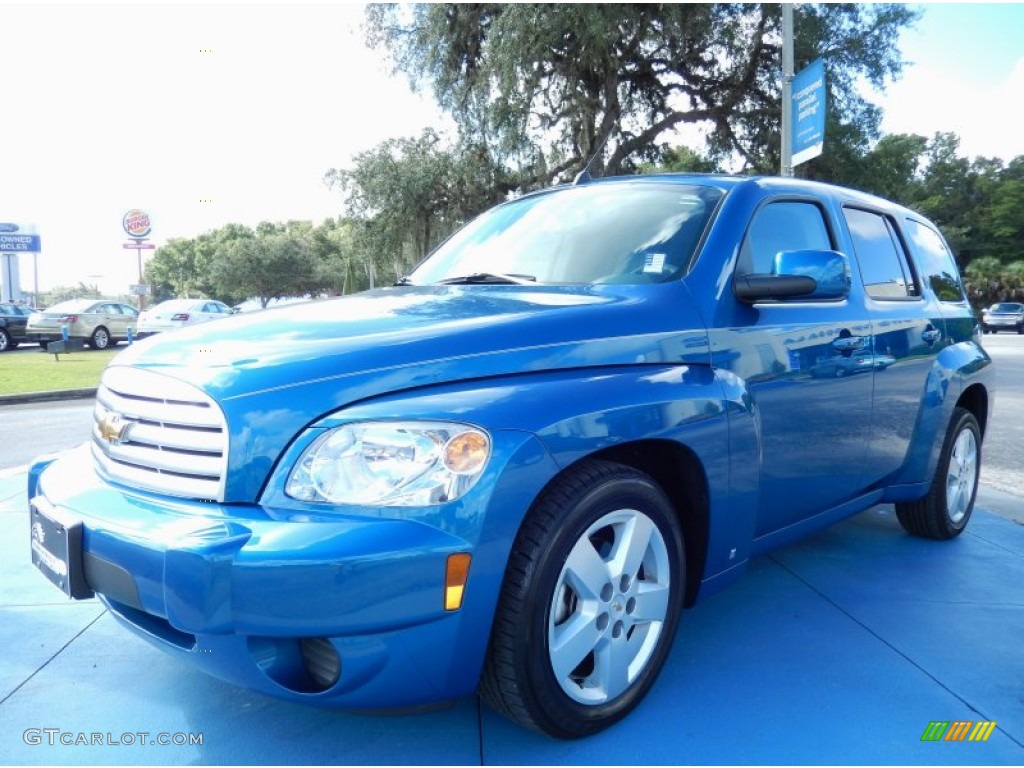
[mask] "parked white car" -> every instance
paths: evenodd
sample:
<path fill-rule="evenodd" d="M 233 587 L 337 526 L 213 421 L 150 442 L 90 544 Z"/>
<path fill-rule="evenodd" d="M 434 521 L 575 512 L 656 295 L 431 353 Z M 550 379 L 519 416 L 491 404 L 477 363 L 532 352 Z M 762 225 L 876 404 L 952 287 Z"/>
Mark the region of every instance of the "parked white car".
<path fill-rule="evenodd" d="M 220 301 L 205 299 L 171 299 L 163 302 L 139 314 L 137 330 L 137 336 L 140 338 L 160 332 L 207 322 L 213 320 L 230 316 L 234 312 L 231 308 Z"/>

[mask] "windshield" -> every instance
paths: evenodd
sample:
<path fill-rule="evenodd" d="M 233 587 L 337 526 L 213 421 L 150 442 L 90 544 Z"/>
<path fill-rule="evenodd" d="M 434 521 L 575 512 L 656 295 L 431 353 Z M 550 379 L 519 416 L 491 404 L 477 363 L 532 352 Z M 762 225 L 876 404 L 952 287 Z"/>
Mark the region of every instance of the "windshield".
<path fill-rule="evenodd" d="M 151 312 L 165 312 L 175 310 L 180 310 L 191 309 L 197 303 L 195 300 L 183 299 L 172 299 L 160 303 L 150 309 Z"/>
<path fill-rule="evenodd" d="M 416 268 L 406 282 L 420 285 L 442 282 L 492 283 L 497 282 L 566 283 L 572 284 L 661 282 L 677 275 L 687 264 L 723 191 L 713 187 L 648 183 L 596 185 L 560 188 L 507 203 L 490 210 L 459 231 Z"/>

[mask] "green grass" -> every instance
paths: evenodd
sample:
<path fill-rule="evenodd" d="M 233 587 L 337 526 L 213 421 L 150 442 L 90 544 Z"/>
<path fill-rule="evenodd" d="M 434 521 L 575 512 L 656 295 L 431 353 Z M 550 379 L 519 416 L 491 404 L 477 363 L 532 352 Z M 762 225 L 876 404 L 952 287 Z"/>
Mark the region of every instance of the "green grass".
<path fill-rule="evenodd" d="M 40 352 L 32 345 L 23 350 L 0 353 L 0 395 L 33 392 L 89 388 L 97 387 L 105 366 L 120 348 L 98 351 L 87 349 L 59 355 L 59 360 L 55 360 L 54 355 Z"/>

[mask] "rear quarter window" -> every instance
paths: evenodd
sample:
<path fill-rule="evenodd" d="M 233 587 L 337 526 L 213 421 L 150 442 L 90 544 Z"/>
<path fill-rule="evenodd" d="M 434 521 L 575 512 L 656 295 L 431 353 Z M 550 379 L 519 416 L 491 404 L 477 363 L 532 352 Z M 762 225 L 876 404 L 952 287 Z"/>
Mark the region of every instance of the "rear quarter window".
<path fill-rule="evenodd" d="M 906 219 L 904 229 L 909 240 L 912 252 L 924 281 L 929 284 L 939 300 L 949 302 L 965 302 L 966 298 L 959 272 L 952 254 L 942 237 L 934 228 L 922 222 L 912 219 Z"/>

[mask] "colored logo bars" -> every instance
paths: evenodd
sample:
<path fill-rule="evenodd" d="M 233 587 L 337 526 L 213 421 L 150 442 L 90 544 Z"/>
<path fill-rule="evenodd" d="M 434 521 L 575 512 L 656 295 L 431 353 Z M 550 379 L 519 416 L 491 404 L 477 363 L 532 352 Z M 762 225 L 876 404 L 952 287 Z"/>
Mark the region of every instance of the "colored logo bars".
<path fill-rule="evenodd" d="M 997 725 L 996 721 L 944 721 L 933 721 L 928 724 L 920 741 L 987 741 Z"/>

